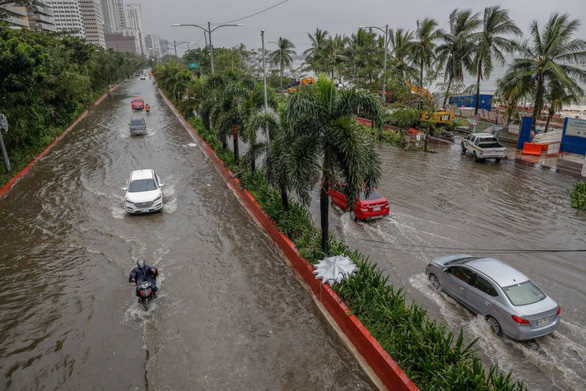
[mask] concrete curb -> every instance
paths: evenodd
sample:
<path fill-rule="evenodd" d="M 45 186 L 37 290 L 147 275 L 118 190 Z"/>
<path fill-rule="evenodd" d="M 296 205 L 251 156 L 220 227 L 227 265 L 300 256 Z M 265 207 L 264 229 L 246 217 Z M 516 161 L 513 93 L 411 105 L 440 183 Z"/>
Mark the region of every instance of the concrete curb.
<path fill-rule="evenodd" d="M 15 184 L 27 174 L 34 165 L 54 148 L 58 142 L 62 140 L 76 125 L 90 113 L 90 110 L 85 110 L 82 114 L 73 121 L 73 123 L 56 138 L 38 155 L 34 158 L 8 182 L 0 189 L 0 198 L 4 196 Z M 100 97 L 92 106 L 98 106 L 106 97 L 108 95 L 125 82 L 123 82 L 115 86 Z"/>
<path fill-rule="evenodd" d="M 240 190 L 239 181 L 210 147 L 170 101 L 163 92 L 159 89 L 160 94 L 170 108 L 228 184 L 248 211 L 275 242 L 284 254 L 296 273 L 313 293 L 313 298 L 323 305 L 325 309 L 356 350 L 367 364 L 378 379 L 377 384 L 381 384 L 389 390 L 418 390 L 417 386 L 414 384 L 350 310 L 344 302 L 332 289 L 328 284 L 323 284 L 315 278 L 313 266 L 305 259 L 301 257 L 293 242 L 280 231 L 272 220 L 268 217 L 254 198 L 247 190 Z"/>

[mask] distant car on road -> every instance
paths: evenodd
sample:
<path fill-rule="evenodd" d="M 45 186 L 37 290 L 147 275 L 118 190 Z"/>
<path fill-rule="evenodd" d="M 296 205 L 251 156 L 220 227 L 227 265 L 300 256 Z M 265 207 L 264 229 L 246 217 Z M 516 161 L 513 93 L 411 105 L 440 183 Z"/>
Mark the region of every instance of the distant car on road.
<path fill-rule="evenodd" d="M 427 265 L 426 272 L 433 286 L 444 291 L 474 312 L 485 317 L 492 330 L 498 335 L 506 335 L 517 340 L 527 340 L 537 338 L 553 332 L 559 326 L 561 319 L 561 309 L 556 302 L 549 297 L 533 282 L 526 276 L 512 267 L 494 258 L 478 257 L 462 254 L 438 257 Z"/>
<path fill-rule="evenodd" d="M 146 123 L 143 117 L 136 116 L 132 116 L 129 124 L 130 128 L 130 133 L 132 136 L 136 136 L 145 135 L 146 133 Z"/>
<path fill-rule="evenodd" d="M 352 211 L 350 211 L 350 216 L 354 221 L 361 220 L 369 220 L 384 217 L 390 213 L 390 206 L 388 200 L 379 193 L 376 189 L 372 189 L 367 195 L 364 191 L 361 191 L 358 199 Z M 347 204 L 347 196 L 340 191 L 330 187 L 328 194 L 331 198 L 332 202 L 345 211 L 348 209 Z"/>
<path fill-rule="evenodd" d="M 495 162 L 499 163 L 506 154 L 506 148 L 500 144 L 499 140 L 494 135 L 487 133 L 473 133 L 464 138 L 461 143 L 462 154 L 464 154 L 469 150 L 472 154 L 475 161 L 482 161 L 486 159 L 495 159 Z"/>
<path fill-rule="evenodd" d="M 163 206 L 163 201 L 161 187 L 164 186 L 157 174 L 151 169 L 144 169 L 132 171 L 126 185 L 123 189 L 126 192 L 125 197 L 125 204 L 126 210 L 129 214 L 148 213 L 162 210 Z"/>
<path fill-rule="evenodd" d="M 144 74 L 142 74 L 140 78 L 142 80 L 146 80 L 146 75 Z"/>
<path fill-rule="evenodd" d="M 140 110 L 144 109 L 144 100 L 138 96 L 131 101 L 131 106 L 133 110 Z"/>

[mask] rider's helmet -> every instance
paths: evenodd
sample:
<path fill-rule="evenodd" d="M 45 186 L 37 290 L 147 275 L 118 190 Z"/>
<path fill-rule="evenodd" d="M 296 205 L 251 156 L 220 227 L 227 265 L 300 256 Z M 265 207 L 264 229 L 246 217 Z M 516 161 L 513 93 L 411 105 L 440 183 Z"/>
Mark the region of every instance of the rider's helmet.
<path fill-rule="evenodd" d="M 137 261 L 137 266 L 139 269 L 143 269 L 145 266 L 145 262 L 144 258 L 139 258 Z"/>

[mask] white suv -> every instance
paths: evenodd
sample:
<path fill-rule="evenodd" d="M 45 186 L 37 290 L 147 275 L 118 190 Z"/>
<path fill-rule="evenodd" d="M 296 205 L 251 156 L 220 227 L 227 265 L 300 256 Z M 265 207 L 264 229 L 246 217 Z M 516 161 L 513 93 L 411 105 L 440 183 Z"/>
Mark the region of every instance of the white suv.
<path fill-rule="evenodd" d="M 144 169 L 132 171 L 126 185 L 123 189 L 126 193 L 125 198 L 125 203 L 126 211 L 131 214 L 140 213 L 146 213 L 160 211 L 163 207 L 163 203 L 161 187 L 164 186 L 157 174 L 151 169 Z"/>

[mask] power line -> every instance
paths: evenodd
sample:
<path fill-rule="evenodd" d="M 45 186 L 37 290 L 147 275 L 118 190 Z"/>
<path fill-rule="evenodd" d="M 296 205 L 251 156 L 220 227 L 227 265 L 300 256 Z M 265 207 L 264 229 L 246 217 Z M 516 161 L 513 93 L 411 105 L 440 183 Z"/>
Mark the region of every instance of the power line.
<path fill-rule="evenodd" d="M 221 24 L 237 22 L 260 14 L 272 9 L 285 3 L 289 1 L 287 0 L 286 0 L 281 1 L 281 2 L 269 7 L 262 10 L 246 16 L 233 20 L 215 23 L 213 24 Z"/>
<path fill-rule="evenodd" d="M 586 252 L 586 249 L 514 249 L 492 248 L 466 248 L 458 247 L 436 246 L 431 246 L 411 244 L 407 244 L 395 243 L 372 239 L 357 237 L 359 240 L 391 245 L 395 247 L 384 246 L 379 248 L 389 249 L 404 252 L 414 252 L 437 253 L 443 253 L 447 250 L 478 253 L 496 253 L 500 254 L 515 253 L 573 253 Z M 410 247 L 409 249 L 405 249 L 404 247 Z M 429 250 L 422 250 L 424 249 L 431 249 Z"/>

